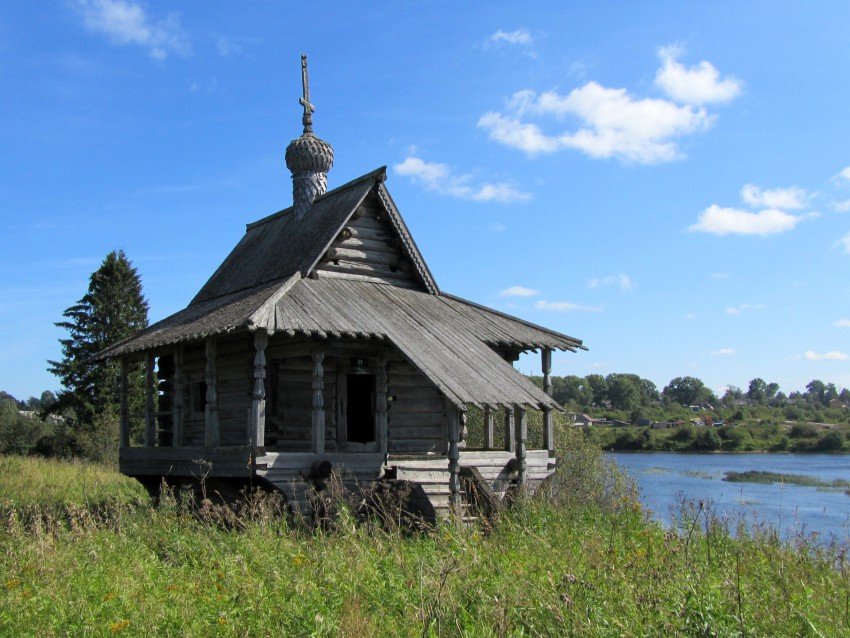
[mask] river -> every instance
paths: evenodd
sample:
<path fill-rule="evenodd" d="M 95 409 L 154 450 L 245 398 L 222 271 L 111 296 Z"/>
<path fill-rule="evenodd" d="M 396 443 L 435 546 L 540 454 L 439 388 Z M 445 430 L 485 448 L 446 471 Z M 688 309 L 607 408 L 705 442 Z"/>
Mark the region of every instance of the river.
<path fill-rule="evenodd" d="M 607 457 L 611 458 L 635 478 L 639 485 L 641 504 L 666 525 L 671 523 L 671 514 L 682 500 L 704 501 L 720 516 L 734 520 L 742 517 L 750 525 L 754 523 L 767 524 L 778 530 L 783 539 L 789 539 L 798 534 L 816 534 L 821 542 L 834 540 L 843 545 L 850 545 L 850 497 L 842 490 L 833 490 L 790 484 L 734 483 L 721 480 L 727 472 L 765 471 L 789 475 L 802 475 L 814 477 L 826 482 L 838 479 L 850 480 L 850 456 L 819 454 L 700 454 L 654 453 L 608 453 Z"/>

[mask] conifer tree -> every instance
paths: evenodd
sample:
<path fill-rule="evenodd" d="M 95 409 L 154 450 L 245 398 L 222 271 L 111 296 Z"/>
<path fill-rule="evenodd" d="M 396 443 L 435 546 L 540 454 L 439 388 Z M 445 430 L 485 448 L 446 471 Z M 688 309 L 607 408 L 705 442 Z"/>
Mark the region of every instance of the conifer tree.
<path fill-rule="evenodd" d="M 118 362 L 92 360 L 93 355 L 148 326 L 148 304 L 143 295 L 140 277 L 121 249 L 108 254 L 98 269 L 91 276 L 87 293 L 74 305 L 64 311 L 65 320 L 55 324 L 69 331 L 69 337 L 60 340 L 63 358 L 59 361 L 49 361 L 49 371 L 60 378 L 63 386 L 49 412 L 65 414 L 80 426 L 92 425 L 97 415 L 111 409 L 117 410 L 119 402 L 120 368 Z M 132 378 L 131 391 L 139 395 L 143 384 L 142 378 Z M 133 377 L 140 377 L 141 372 L 134 372 Z"/>

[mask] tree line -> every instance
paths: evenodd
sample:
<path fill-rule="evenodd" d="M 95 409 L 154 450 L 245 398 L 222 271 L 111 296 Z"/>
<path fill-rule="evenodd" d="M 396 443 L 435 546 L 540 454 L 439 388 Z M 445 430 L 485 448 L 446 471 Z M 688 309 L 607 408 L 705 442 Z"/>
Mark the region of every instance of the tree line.
<path fill-rule="evenodd" d="M 815 379 L 806 385 L 805 391 L 793 391 L 786 395 L 775 382 L 766 382 L 759 377 L 751 380 L 746 391 L 734 386 L 729 386 L 720 398 L 698 378 L 691 376 L 676 377 L 659 391 L 653 382 L 636 374 L 612 373 L 605 376 L 597 373 L 581 377 L 573 375 L 551 377 L 553 398 L 569 410 L 580 412 L 609 409 L 629 414 L 635 420 L 647 412 L 665 408 L 670 409 L 694 406 L 700 409 L 715 410 L 736 410 L 745 406 L 761 406 L 777 408 L 795 408 L 799 410 L 819 410 L 829 408 L 833 399 L 850 405 L 850 389 L 844 388 L 839 391 L 834 383 L 828 383 Z M 532 375 L 532 380 L 542 388 L 544 378 Z"/>

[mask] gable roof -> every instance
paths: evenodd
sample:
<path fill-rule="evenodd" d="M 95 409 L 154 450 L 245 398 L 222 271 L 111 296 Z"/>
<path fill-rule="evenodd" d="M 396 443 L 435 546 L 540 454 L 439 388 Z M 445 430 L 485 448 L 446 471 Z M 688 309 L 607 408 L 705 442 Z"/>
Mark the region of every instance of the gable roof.
<path fill-rule="evenodd" d="M 239 330 L 257 330 L 322 338 L 376 339 L 389 341 L 454 404 L 557 406 L 555 402 L 503 359 L 494 349 L 525 351 L 545 348 L 574 351 L 585 348 L 579 340 L 440 291 L 383 183 L 387 175 L 383 167 L 317 198 L 308 215 L 297 221 L 289 208 L 247 226 L 246 234 L 186 308 L 100 353 L 99 358 L 131 355 Z M 381 283 L 337 278 L 315 267 L 369 193 L 376 196 L 413 269 L 416 290 Z"/>
<path fill-rule="evenodd" d="M 373 192 L 377 195 L 392 226 L 397 233 L 403 250 L 413 266 L 420 283 L 429 292 L 435 293 L 439 290 L 397 208 L 383 185 L 386 175 L 386 168 L 382 167 L 318 197 L 307 215 L 297 220 L 292 206 L 246 226 L 245 235 L 191 302 L 190 306 L 249 289 L 267 283 L 287 278 L 297 273 L 307 276 L 316 265 L 366 197 Z"/>

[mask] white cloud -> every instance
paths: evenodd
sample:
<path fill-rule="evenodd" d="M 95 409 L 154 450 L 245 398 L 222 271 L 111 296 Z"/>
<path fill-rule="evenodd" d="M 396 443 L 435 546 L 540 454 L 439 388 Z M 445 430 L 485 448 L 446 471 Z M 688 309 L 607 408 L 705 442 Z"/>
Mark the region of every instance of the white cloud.
<path fill-rule="evenodd" d="M 765 306 L 762 304 L 751 304 L 745 303 L 735 307 L 729 307 L 726 309 L 726 313 L 732 315 L 738 315 L 747 310 L 756 309 L 763 309 Z"/>
<path fill-rule="evenodd" d="M 843 237 L 836 242 L 835 246 L 842 246 L 844 253 L 850 254 L 850 233 L 849 233 Z"/>
<path fill-rule="evenodd" d="M 170 54 L 187 55 L 190 51 L 190 45 L 187 37 L 180 27 L 178 14 L 172 13 L 165 18 L 156 22 L 151 22 L 142 5 L 128 0 L 77 0 L 76 6 L 83 19 L 85 25 L 90 31 L 106 35 L 114 45 L 138 45 L 147 48 L 152 58 L 165 59 Z"/>
<path fill-rule="evenodd" d="M 532 197 L 530 193 L 520 191 L 506 183 L 484 183 L 476 185 L 470 185 L 472 177 L 466 174 L 454 175 L 450 167 L 445 164 L 425 161 L 417 157 L 410 155 L 402 163 L 394 165 L 394 170 L 400 175 L 409 177 L 431 191 L 465 200 L 484 202 L 512 203 L 529 201 Z"/>
<path fill-rule="evenodd" d="M 836 175 L 832 178 L 833 180 L 850 182 L 850 166 L 843 169 Z"/>
<path fill-rule="evenodd" d="M 678 105 L 668 101 L 656 99 L 635 99 L 624 89 L 609 89 L 595 82 L 590 82 L 564 96 L 552 91 L 537 94 L 530 90 L 518 91 L 509 102 L 507 115 L 495 112 L 487 112 L 479 119 L 478 126 L 487 130 L 492 140 L 523 151 L 532 156 L 570 148 L 579 150 L 594 158 L 616 157 L 623 160 L 646 164 L 670 161 L 683 156 L 673 139 L 709 128 L 714 119 L 705 109 Z M 569 115 L 579 120 L 579 127 L 573 131 L 569 130 L 553 135 L 545 134 L 538 124 L 522 121 L 525 116 L 552 117 L 559 121 Z"/>
<path fill-rule="evenodd" d="M 697 222 L 687 229 L 691 232 L 703 232 L 716 235 L 738 234 L 743 235 L 767 235 L 785 232 L 793 229 L 799 222 L 808 217 L 815 217 L 818 213 L 810 213 L 804 216 L 795 216 L 776 209 L 766 209 L 755 213 L 739 209 L 722 207 L 716 205 L 712 205 L 699 214 Z"/>
<path fill-rule="evenodd" d="M 735 350 L 731 348 L 723 348 L 709 353 L 713 356 L 728 356 L 736 354 Z"/>
<path fill-rule="evenodd" d="M 752 184 L 746 184 L 741 191 L 741 197 L 747 204 L 754 208 L 761 207 L 765 207 L 769 209 L 789 209 L 794 210 L 804 208 L 807 204 L 809 197 L 808 193 L 804 190 L 796 187 L 784 188 L 769 190 L 764 190 Z"/>
<path fill-rule="evenodd" d="M 540 293 L 537 290 L 521 286 L 513 286 L 499 292 L 500 296 L 511 296 L 528 297 L 535 296 Z"/>
<path fill-rule="evenodd" d="M 216 41 L 215 46 L 221 56 L 226 58 L 244 55 L 244 49 L 241 44 L 234 40 L 233 39 L 221 36 Z"/>
<path fill-rule="evenodd" d="M 634 285 L 628 275 L 627 275 L 621 273 L 615 276 L 612 275 L 601 278 L 593 278 L 588 281 L 587 288 L 595 288 L 600 286 L 618 285 L 621 290 L 630 290 L 634 288 Z"/>
<path fill-rule="evenodd" d="M 553 302 L 542 300 L 535 302 L 534 308 L 542 310 L 549 310 L 563 312 L 581 311 L 584 312 L 601 312 L 601 308 L 590 306 L 586 306 L 565 301 Z"/>
<path fill-rule="evenodd" d="M 810 361 L 845 361 L 850 359 L 848 354 L 835 350 L 822 353 L 817 353 L 813 351 L 806 351 L 803 356 L 806 359 Z"/>
<path fill-rule="evenodd" d="M 507 32 L 500 30 L 490 36 L 490 41 L 496 43 L 504 43 L 511 44 L 528 45 L 532 44 L 533 39 L 529 31 L 525 28 L 521 28 L 511 32 Z"/>
<path fill-rule="evenodd" d="M 832 207 L 837 212 L 846 212 L 850 211 L 850 199 L 849 199 L 838 202 L 833 202 Z"/>
<path fill-rule="evenodd" d="M 659 49 L 659 56 L 663 65 L 656 73 L 655 84 L 673 99 L 686 104 L 700 104 L 728 102 L 740 94 L 744 83 L 731 75 L 721 79 L 718 70 L 710 63 L 704 60 L 692 67 L 687 68 L 676 59 L 685 52 L 677 46 L 667 46 Z"/>
<path fill-rule="evenodd" d="M 487 228 L 488 231 L 493 232 L 504 232 L 507 228 L 505 225 L 499 222 L 492 222 Z"/>
<path fill-rule="evenodd" d="M 850 328 L 850 319 L 843 318 L 838 320 L 833 324 L 835 327 L 844 328 Z"/>

